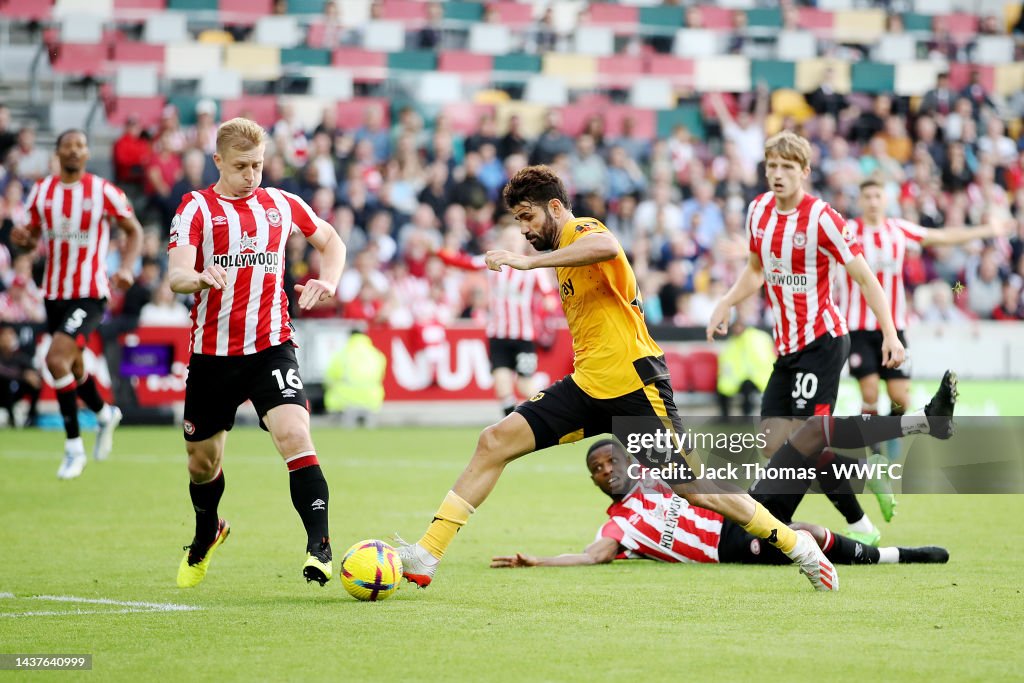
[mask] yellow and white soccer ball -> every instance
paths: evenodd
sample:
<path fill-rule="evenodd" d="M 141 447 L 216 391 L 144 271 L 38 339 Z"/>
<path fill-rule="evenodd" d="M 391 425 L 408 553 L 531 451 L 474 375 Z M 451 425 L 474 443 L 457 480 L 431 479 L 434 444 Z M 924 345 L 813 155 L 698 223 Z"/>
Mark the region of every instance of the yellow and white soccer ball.
<path fill-rule="evenodd" d="M 341 578 L 343 586 L 349 594 L 361 601 L 378 601 L 386 599 L 398 590 L 403 573 L 401 560 L 396 550 L 385 542 L 379 540 L 368 539 L 356 543 L 349 548 L 343 557 L 341 565 Z"/>

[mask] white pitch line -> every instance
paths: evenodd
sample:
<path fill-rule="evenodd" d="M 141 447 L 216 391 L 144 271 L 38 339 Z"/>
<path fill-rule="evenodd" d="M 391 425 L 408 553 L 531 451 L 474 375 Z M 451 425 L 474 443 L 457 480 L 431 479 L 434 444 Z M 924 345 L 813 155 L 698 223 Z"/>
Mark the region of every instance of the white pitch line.
<path fill-rule="evenodd" d="M 101 598 L 81 598 L 73 596 L 61 596 L 43 595 L 41 596 L 32 596 L 27 599 L 46 600 L 64 602 L 111 605 L 127 607 L 138 607 L 145 608 L 149 611 L 193 611 L 201 609 L 195 606 L 170 603 L 158 603 L 134 601 L 123 601 Z"/>
<path fill-rule="evenodd" d="M 135 613 L 158 613 L 158 610 L 144 609 L 136 609 L 128 608 L 126 609 L 105 611 L 103 610 L 85 610 L 63 611 L 39 611 L 16 613 L 0 613 L 0 618 L 12 618 L 42 616 L 68 616 L 91 615 L 111 615 Z"/>
<path fill-rule="evenodd" d="M 15 597 L 13 593 L 7 592 L 0 592 L 0 599 L 9 598 L 13 598 Z"/>

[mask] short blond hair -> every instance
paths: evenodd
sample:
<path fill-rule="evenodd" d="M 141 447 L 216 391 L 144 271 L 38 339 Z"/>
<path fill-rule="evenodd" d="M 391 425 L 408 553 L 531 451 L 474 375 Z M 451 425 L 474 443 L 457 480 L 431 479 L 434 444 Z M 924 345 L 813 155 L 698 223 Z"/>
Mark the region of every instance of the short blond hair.
<path fill-rule="evenodd" d="M 811 146 L 807 139 L 789 131 L 782 131 L 771 137 L 765 142 L 764 153 L 766 161 L 770 154 L 784 159 L 798 163 L 802 169 L 809 168 L 811 155 Z"/>
<path fill-rule="evenodd" d="M 224 122 L 218 128 L 216 145 L 218 154 L 222 156 L 230 149 L 235 149 L 241 151 L 246 151 L 264 144 L 266 140 L 266 132 L 259 124 L 249 119 L 238 117 Z"/>

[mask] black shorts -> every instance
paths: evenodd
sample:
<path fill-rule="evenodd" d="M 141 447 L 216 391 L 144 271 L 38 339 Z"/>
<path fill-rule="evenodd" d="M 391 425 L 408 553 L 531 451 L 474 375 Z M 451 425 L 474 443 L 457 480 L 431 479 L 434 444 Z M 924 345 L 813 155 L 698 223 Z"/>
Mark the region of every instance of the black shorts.
<path fill-rule="evenodd" d="M 830 415 L 835 408 L 841 372 L 850 350 L 850 339 L 848 335 L 837 337 L 823 335 L 799 351 L 779 357 L 775 362 L 770 378 L 762 396 L 761 417 L 804 417 L 814 415 Z"/>
<path fill-rule="evenodd" d="M 260 418 L 260 427 L 266 429 L 263 419 L 270 409 L 280 405 L 294 404 L 309 408 L 293 346 L 287 343 L 249 355 L 241 356 L 221 356 L 193 354 L 190 359 L 186 384 L 184 414 L 184 436 L 187 441 L 201 441 L 232 428 L 238 407 L 247 400 L 251 400 Z"/>
<path fill-rule="evenodd" d="M 47 330 L 52 335 L 60 331 L 75 339 L 82 347 L 86 338 L 101 324 L 105 312 L 106 300 L 93 298 L 80 298 L 64 300 L 44 300 L 47 319 Z"/>
<path fill-rule="evenodd" d="M 511 369 L 519 375 L 525 377 L 530 377 L 535 373 L 537 366 L 537 356 L 534 342 L 525 340 L 496 338 L 488 338 L 489 353 L 492 369 L 503 368 Z"/>
<path fill-rule="evenodd" d="M 857 330 L 850 333 L 851 344 L 849 358 L 850 375 L 858 379 L 877 374 L 882 380 L 899 379 L 910 379 L 909 359 L 897 368 L 888 368 L 883 365 L 882 352 L 883 336 L 881 330 Z M 906 349 L 907 344 L 903 331 L 897 331 L 898 339 Z"/>
<path fill-rule="evenodd" d="M 726 518 L 723 523 L 718 547 L 719 563 L 726 563 L 782 565 L 790 564 L 792 560 L 776 547 L 744 530 L 742 526 Z M 765 495 L 751 492 L 751 496 L 780 521 L 787 525 L 792 522 L 792 517 L 803 496 L 789 494 Z"/>
<path fill-rule="evenodd" d="M 624 445 L 628 445 L 630 434 L 660 430 L 669 430 L 683 434 L 684 428 L 673 400 L 673 391 L 664 357 L 647 359 L 650 365 L 664 370 L 649 378 L 649 383 L 639 389 L 619 397 L 602 399 L 592 397 L 582 390 L 570 376 L 563 378 L 516 407 L 515 411 L 526 419 L 534 434 L 536 451 L 560 444 L 570 443 L 599 434 L 614 434 Z M 642 465 L 662 467 L 669 462 L 668 458 L 649 463 L 646 459 L 651 453 L 633 453 Z M 664 477 L 665 483 L 671 484 L 691 480 L 693 475 L 678 470 L 679 477 Z"/>

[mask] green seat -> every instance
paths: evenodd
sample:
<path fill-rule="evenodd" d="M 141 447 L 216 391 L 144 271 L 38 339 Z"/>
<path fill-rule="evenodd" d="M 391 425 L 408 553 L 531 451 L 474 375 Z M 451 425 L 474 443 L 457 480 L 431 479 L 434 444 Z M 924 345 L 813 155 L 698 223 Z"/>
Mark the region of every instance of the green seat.
<path fill-rule="evenodd" d="M 280 59 L 282 66 L 290 65 L 317 66 L 330 66 L 331 62 L 331 51 L 326 49 L 322 49 L 303 47 L 298 47 L 294 48 L 285 48 L 281 50 L 281 57 Z"/>
<path fill-rule="evenodd" d="M 190 11 L 218 11 L 218 0 L 168 0 L 167 5 L 167 10 Z"/>
<path fill-rule="evenodd" d="M 858 92 L 878 93 L 883 92 L 893 92 L 895 88 L 895 65 L 868 62 L 858 62 L 851 65 L 851 87 L 853 91 Z"/>
<path fill-rule="evenodd" d="M 638 18 L 640 26 L 663 29 L 660 33 L 674 34 L 675 30 L 685 25 L 685 8 L 673 6 L 640 7 Z"/>
<path fill-rule="evenodd" d="M 436 70 L 437 64 L 437 57 L 435 52 L 424 50 L 420 51 L 414 50 L 409 51 L 399 52 L 389 54 L 387 63 L 389 70 L 418 71 L 431 71 Z"/>
<path fill-rule="evenodd" d="M 905 30 L 910 31 L 932 32 L 933 18 L 929 15 L 907 12 L 902 15 L 902 18 Z"/>
<path fill-rule="evenodd" d="M 495 55 L 493 62 L 493 71 L 498 72 L 518 72 L 539 73 L 542 68 L 542 60 L 540 56 L 524 54 L 519 54 Z"/>
<path fill-rule="evenodd" d="M 755 86 L 763 81 L 770 90 L 795 88 L 795 64 L 791 62 L 775 60 L 753 60 L 751 64 L 751 82 Z"/>
<path fill-rule="evenodd" d="M 195 110 L 198 102 L 207 98 L 202 98 L 196 95 L 176 94 L 172 94 L 167 96 L 167 104 L 174 105 L 177 109 L 180 122 L 182 126 L 190 126 L 195 125 L 197 119 Z M 217 112 L 215 118 L 218 122 L 221 118 L 221 105 L 219 100 L 213 100 L 217 106 Z"/>
<path fill-rule="evenodd" d="M 288 0 L 287 12 L 290 14 L 323 14 L 326 0 Z"/>
<path fill-rule="evenodd" d="M 479 22 L 483 16 L 483 4 L 479 2 L 471 2 L 453 1 L 443 3 L 443 15 L 445 19 L 474 22 Z"/>
<path fill-rule="evenodd" d="M 782 28 L 782 18 L 781 11 L 777 8 L 756 8 L 747 10 L 747 22 L 749 27 L 778 28 Z"/>
<path fill-rule="evenodd" d="M 680 124 L 685 125 L 694 138 L 703 140 L 706 136 L 699 106 L 695 104 L 689 104 L 675 108 L 677 109 L 657 112 L 657 137 L 662 138 L 669 138 L 672 134 L 673 129 Z"/>

